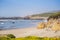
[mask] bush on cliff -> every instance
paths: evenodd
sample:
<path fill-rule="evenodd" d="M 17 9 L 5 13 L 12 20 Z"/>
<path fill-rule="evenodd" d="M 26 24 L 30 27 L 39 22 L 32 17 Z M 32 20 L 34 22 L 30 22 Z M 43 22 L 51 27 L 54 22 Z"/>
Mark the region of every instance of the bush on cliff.
<path fill-rule="evenodd" d="M 48 20 L 52 18 L 52 19 L 56 19 L 60 18 L 60 12 L 58 12 L 54 14 L 50 16 L 49 16 Z"/>

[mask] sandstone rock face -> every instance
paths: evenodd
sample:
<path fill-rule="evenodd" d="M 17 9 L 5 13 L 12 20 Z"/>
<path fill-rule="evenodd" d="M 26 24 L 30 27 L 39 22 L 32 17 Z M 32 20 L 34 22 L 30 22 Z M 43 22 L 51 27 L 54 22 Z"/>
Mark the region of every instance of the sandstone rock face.
<path fill-rule="evenodd" d="M 50 27 L 52 23 L 52 20 L 49 20 L 46 25 L 48 27 Z"/>
<path fill-rule="evenodd" d="M 57 20 L 56 19 L 54 20 L 52 19 L 48 21 L 46 25 L 48 27 L 52 27 Z"/>
<path fill-rule="evenodd" d="M 39 23 L 37 28 L 40 29 L 41 29 L 45 28 L 45 24 L 46 23 L 43 22 Z"/>
<path fill-rule="evenodd" d="M 39 23 L 37 28 L 40 29 L 47 28 L 47 27 L 54 31 L 56 31 L 60 30 L 60 20 L 56 19 L 52 20 L 54 19 L 52 19 L 47 22 L 46 23 L 44 22 Z"/>
<path fill-rule="evenodd" d="M 56 31 L 60 30 L 60 22 L 59 21 L 55 21 L 54 24 L 53 24 L 51 29 L 55 31 Z"/>

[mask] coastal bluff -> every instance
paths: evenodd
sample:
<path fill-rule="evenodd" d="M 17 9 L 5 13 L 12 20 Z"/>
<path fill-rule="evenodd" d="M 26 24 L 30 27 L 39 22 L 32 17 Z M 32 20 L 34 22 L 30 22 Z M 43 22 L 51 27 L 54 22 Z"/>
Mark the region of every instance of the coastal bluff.
<path fill-rule="evenodd" d="M 42 22 L 38 24 L 37 28 L 39 29 L 50 28 L 52 30 L 56 31 L 60 30 L 60 19 L 56 19 L 58 20 L 50 20 L 47 22 Z"/>
<path fill-rule="evenodd" d="M 37 28 L 40 29 L 49 28 L 54 31 L 60 31 L 60 13 L 56 13 L 56 14 L 49 16 L 49 19 L 48 17 L 47 22 L 42 22 L 38 24 Z"/>

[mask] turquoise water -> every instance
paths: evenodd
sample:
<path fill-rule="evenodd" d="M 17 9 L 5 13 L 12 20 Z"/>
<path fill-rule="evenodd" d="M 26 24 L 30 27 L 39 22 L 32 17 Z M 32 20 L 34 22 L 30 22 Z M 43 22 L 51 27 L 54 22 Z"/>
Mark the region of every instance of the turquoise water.
<path fill-rule="evenodd" d="M 5 21 L 0 21 L 0 29 L 8 29 L 19 28 L 32 27 L 36 27 L 39 22 L 43 22 L 45 20 L 3 20 Z"/>

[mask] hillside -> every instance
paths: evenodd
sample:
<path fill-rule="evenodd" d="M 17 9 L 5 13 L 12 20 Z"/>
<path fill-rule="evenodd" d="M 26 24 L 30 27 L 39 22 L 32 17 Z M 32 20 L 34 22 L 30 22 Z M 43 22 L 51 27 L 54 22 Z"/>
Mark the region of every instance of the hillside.
<path fill-rule="evenodd" d="M 52 12 L 48 12 L 44 13 L 35 14 L 23 17 L 25 18 L 23 19 L 34 19 L 35 20 L 46 19 L 52 15 L 59 13 L 60 13 L 60 11 L 56 11 Z"/>
<path fill-rule="evenodd" d="M 39 16 L 40 17 L 48 17 L 49 16 L 57 13 L 60 12 L 60 11 L 56 12 L 51 12 L 43 13 L 31 15 L 33 17 Z"/>

